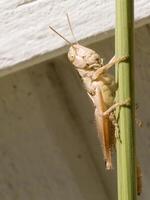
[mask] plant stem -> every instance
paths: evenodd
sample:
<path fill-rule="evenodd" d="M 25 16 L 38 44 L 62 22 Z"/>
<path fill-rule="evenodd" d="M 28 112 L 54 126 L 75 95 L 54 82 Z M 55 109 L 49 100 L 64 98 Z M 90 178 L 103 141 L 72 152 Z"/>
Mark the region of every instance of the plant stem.
<path fill-rule="evenodd" d="M 134 78 L 133 47 L 133 42 L 134 20 L 134 0 L 116 0 L 116 20 L 115 43 L 115 49 L 117 57 L 124 56 L 129 56 L 129 59 L 125 62 L 119 63 L 116 67 L 116 80 L 118 84 L 117 97 L 117 101 L 121 101 L 121 102 L 130 98 L 131 102 L 131 106 L 127 107 L 121 107 L 119 113 L 119 122 L 121 143 L 118 139 L 117 142 L 117 168 L 118 190 L 118 200 L 136 200 L 136 176 L 135 171 L 136 173 L 135 160 L 135 142 L 134 119 L 135 121 L 134 114 Z"/>

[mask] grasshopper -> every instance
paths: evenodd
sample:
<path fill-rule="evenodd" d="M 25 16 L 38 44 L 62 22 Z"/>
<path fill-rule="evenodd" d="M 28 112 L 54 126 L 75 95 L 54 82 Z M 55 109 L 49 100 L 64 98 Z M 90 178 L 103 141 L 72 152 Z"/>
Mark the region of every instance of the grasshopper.
<path fill-rule="evenodd" d="M 129 99 L 123 102 L 114 102 L 115 98 L 116 84 L 113 76 L 108 73 L 108 69 L 115 65 L 117 63 L 125 61 L 127 59 L 127 55 L 119 58 L 113 57 L 105 66 L 103 63 L 103 59 L 93 50 L 89 48 L 85 47 L 81 45 L 77 42 L 73 43 L 73 44 L 65 38 L 53 28 L 50 26 L 49 28 L 66 41 L 70 46 L 68 53 L 68 58 L 70 62 L 74 65 L 80 76 L 83 81 L 87 93 L 92 101 L 94 105 L 95 111 L 95 116 L 98 134 L 101 143 L 105 164 L 107 170 L 112 169 L 112 151 L 115 144 L 115 132 L 116 134 L 116 138 L 119 138 L 118 129 L 119 131 L 118 123 L 114 112 L 117 106 L 128 106 L 130 103 Z M 75 37 L 73 33 L 70 21 L 67 14 L 67 17 L 70 29 L 75 40 L 76 41 Z"/>
<path fill-rule="evenodd" d="M 104 65 L 103 60 L 98 53 L 91 49 L 83 46 L 79 44 L 76 40 L 73 32 L 68 14 L 67 15 L 68 23 L 73 37 L 76 42 L 72 43 L 54 29 L 53 27 L 49 26 L 49 28 L 66 41 L 70 46 L 68 53 L 68 58 L 78 72 L 83 82 L 88 95 L 92 101 L 94 105 L 95 111 L 95 118 L 97 127 L 98 135 L 100 139 L 101 144 L 105 163 L 106 170 L 112 170 L 112 152 L 115 145 L 115 139 L 117 139 L 121 142 L 119 135 L 119 128 L 115 114 L 116 107 L 126 106 L 130 106 L 130 98 L 122 102 L 115 102 L 115 94 L 117 87 L 114 77 L 107 71 L 113 66 L 121 62 L 125 62 L 128 58 L 127 56 L 124 56 L 117 58 L 114 56 L 108 63 Z M 141 170 L 139 165 L 137 165 L 137 194 L 140 195 L 142 188 Z"/>
<path fill-rule="evenodd" d="M 128 58 L 125 56 L 118 58 L 113 57 L 108 64 L 104 65 L 103 60 L 96 52 L 79 44 L 75 44 L 70 47 L 68 54 L 68 57 L 70 61 L 75 67 L 79 73 L 82 79 L 88 94 L 92 101 L 94 105 L 95 109 L 95 116 L 97 127 L 99 137 L 102 144 L 103 153 L 105 162 L 106 169 L 112 169 L 112 157 L 111 159 L 112 149 L 115 141 L 115 137 L 114 133 L 113 126 L 118 130 L 118 125 L 115 116 L 114 111 L 116 107 L 120 106 L 129 105 L 129 100 L 124 102 L 114 103 L 115 96 L 116 84 L 113 76 L 106 71 L 115 64 L 126 60 Z"/>

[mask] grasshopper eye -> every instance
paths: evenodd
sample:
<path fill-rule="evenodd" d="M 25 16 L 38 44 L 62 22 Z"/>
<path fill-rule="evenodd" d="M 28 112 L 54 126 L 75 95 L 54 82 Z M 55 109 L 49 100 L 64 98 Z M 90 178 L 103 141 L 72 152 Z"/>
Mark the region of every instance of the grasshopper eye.
<path fill-rule="evenodd" d="M 74 61 L 74 56 L 72 55 L 70 55 L 70 61 Z"/>
<path fill-rule="evenodd" d="M 75 58 L 75 54 L 74 56 L 73 52 L 68 52 L 68 57 L 71 62 L 73 62 Z"/>
<path fill-rule="evenodd" d="M 97 57 L 96 60 L 98 62 L 101 60 Z"/>

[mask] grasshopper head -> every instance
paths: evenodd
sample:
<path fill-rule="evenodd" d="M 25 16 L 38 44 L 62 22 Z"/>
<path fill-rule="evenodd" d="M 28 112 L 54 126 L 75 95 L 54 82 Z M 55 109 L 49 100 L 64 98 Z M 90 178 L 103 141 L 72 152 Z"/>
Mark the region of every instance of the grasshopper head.
<path fill-rule="evenodd" d="M 85 47 L 77 43 L 73 44 L 62 35 L 53 28 L 54 27 L 49 26 L 50 29 L 62 38 L 70 45 L 71 45 L 68 52 L 68 58 L 69 60 L 76 68 L 81 69 L 85 69 L 90 70 L 90 69 L 94 70 L 103 65 L 103 61 L 97 53 L 93 50 Z M 69 21 L 69 16 L 67 15 L 68 20 L 70 28 L 70 29 L 75 40 L 76 42 L 76 40 L 73 33 L 71 26 L 70 19 Z"/>
<path fill-rule="evenodd" d="M 97 68 L 92 64 L 96 64 L 101 66 L 101 59 L 100 57 L 95 51 L 78 44 L 76 44 L 72 45 L 69 49 L 68 54 L 68 58 L 71 63 L 77 68 L 83 69 L 87 68 L 86 69 Z"/>

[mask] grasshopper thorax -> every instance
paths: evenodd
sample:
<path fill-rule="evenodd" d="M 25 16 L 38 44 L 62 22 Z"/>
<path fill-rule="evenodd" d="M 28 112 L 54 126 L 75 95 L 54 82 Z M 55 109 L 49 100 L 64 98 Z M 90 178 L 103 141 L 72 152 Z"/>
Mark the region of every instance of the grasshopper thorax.
<path fill-rule="evenodd" d="M 99 68 L 102 64 L 100 56 L 93 50 L 78 44 L 77 42 L 77 44 L 73 44 L 69 49 L 68 54 L 68 58 L 73 65 L 77 68 L 84 69 L 94 69 L 98 68 L 99 65 Z"/>

